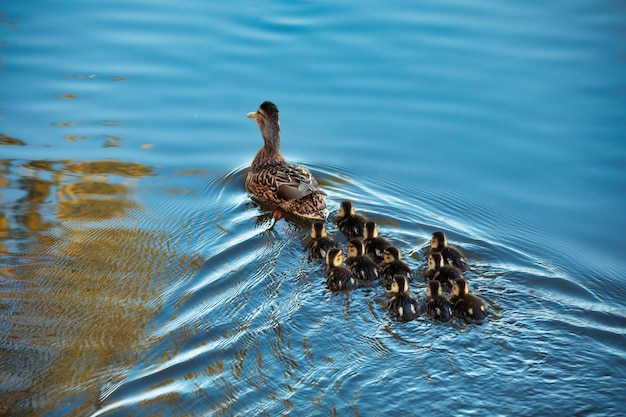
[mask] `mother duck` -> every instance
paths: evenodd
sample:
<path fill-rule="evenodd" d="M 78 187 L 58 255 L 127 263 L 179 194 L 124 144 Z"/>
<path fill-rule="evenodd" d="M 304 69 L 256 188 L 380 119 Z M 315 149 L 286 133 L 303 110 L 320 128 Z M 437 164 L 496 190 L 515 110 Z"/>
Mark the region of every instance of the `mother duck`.
<path fill-rule="evenodd" d="M 300 217 L 315 220 L 325 220 L 328 215 L 324 192 L 320 190 L 318 183 L 311 172 L 306 168 L 300 165 L 287 163 L 280 152 L 280 127 L 278 109 L 272 102 L 264 101 L 256 111 L 246 115 L 257 122 L 265 144 L 257 153 L 252 163 L 245 182 L 246 190 L 261 202 L 270 205 L 277 206 L 282 210 L 296 215 Z"/>

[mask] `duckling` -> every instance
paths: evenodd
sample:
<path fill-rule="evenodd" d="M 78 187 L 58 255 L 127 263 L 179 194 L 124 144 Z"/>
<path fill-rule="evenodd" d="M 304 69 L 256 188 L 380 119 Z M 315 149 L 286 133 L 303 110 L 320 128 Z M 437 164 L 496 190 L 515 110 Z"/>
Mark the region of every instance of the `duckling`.
<path fill-rule="evenodd" d="M 387 307 L 389 312 L 392 317 L 400 321 L 409 321 L 413 320 L 419 316 L 419 307 L 418 303 L 413 296 L 408 290 L 408 283 L 405 276 L 401 275 L 394 275 L 391 281 L 390 291 L 387 295 Z"/>
<path fill-rule="evenodd" d="M 300 165 L 287 163 L 279 149 L 280 143 L 280 127 L 278 110 L 275 104 L 265 100 L 257 111 L 246 115 L 257 122 L 264 141 L 264 145 L 255 156 L 245 181 L 246 190 L 262 203 L 278 207 L 284 211 L 306 219 L 325 220 L 328 216 L 325 194 L 320 188 L 313 174 L 306 168 Z"/>
<path fill-rule="evenodd" d="M 392 245 L 383 237 L 379 237 L 379 232 L 375 222 L 369 220 L 365 225 L 363 233 L 364 238 L 363 242 L 365 246 L 365 253 L 378 263 L 383 262 L 383 250 Z"/>
<path fill-rule="evenodd" d="M 435 252 L 429 254 L 427 259 L 428 263 L 428 267 L 424 274 L 426 280 L 431 280 L 439 268 L 440 268 L 444 265 L 443 260 L 441 253 Z"/>
<path fill-rule="evenodd" d="M 470 270 L 466 258 L 459 250 L 452 246 L 449 246 L 447 242 L 447 237 L 443 231 L 437 231 L 432 234 L 430 253 L 439 252 L 442 254 L 445 263 L 452 265 L 458 268 L 463 272 Z"/>
<path fill-rule="evenodd" d="M 328 288 L 332 291 L 349 291 L 358 288 L 358 282 L 351 270 L 342 264 L 343 260 L 343 254 L 340 248 L 331 248 L 326 255 L 327 268 L 325 274 L 326 281 Z"/>
<path fill-rule="evenodd" d="M 449 300 L 443 296 L 443 293 L 440 282 L 436 280 L 430 280 L 428 283 L 428 287 L 426 291 L 426 297 L 424 305 L 424 313 L 435 320 L 446 321 L 450 321 L 453 316 L 452 306 Z"/>
<path fill-rule="evenodd" d="M 428 269 L 425 273 L 426 280 L 435 280 L 439 281 L 442 287 L 446 292 L 450 291 L 455 280 L 462 277 L 462 275 L 459 269 L 453 266 L 444 264 L 442 255 L 438 252 L 433 252 L 428 257 Z"/>
<path fill-rule="evenodd" d="M 339 243 L 335 241 L 332 237 L 328 236 L 324 222 L 313 222 L 311 229 L 310 239 L 307 244 L 307 248 L 310 253 L 311 259 L 325 259 L 329 249 L 334 248 L 340 248 Z"/>
<path fill-rule="evenodd" d="M 380 279 L 380 266 L 368 256 L 364 254 L 364 244 L 358 239 L 350 239 L 348 246 L 348 250 L 349 256 L 346 260 L 346 264 L 352 271 L 355 276 L 360 280 L 362 285 L 370 285 Z"/>
<path fill-rule="evenodd" d="M 349 239 L 357 237 L 362 238 L 365 224 L 367 220 L 363 215 L 356 213 L 352 201 L 346 200 L 341 202 L 337 216 L 335 217 L 335 221 L 340 231 Z"/>
<path fill-rule="evenodd" d="M 447 292 L 451 291 L 455 280 L 463 276 L 459 269 L 451 265 L 444 265 L 438 269 L 432 279 L 439 281 L 441 285 L 443 290 Z"/>
<path fill-rule="evenodd" d="M 488 306 L 478 297 L 469 291 L 467 281 L 462 277 L 456 279 L 452 288 L 452 295 L 450 299 L 454 313 L 457 317 L 464 318 L 477 323 L 481 322 L 488 316 Z"/>
<path fill-rule="evenodd" d="M 383 252 L 383 262 L 381 265 L 381 280 L 384 286 L 389 289 L 395 275 L 403 275 L 407 280 L 407 282 L 413 282 L 413 273 L 408 265 L 400 259 L 400 251 L 394 246 L 388 246 Z"/>

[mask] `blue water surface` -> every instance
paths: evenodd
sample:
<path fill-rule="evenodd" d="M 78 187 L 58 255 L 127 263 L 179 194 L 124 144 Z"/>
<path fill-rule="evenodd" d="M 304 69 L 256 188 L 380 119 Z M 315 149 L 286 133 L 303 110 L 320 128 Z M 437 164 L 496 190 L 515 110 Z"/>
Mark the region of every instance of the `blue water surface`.
<path fill-rule="evenodd" d="M 626 10 L 616 1 L 477 2 L 271 1 L 217 2 L 212 1 L 0 1 L 0 414 L 37 416 L 452 415 L 622 416 L 626 391 L 626 237 L 626 117 Z M 347 295 L 330 293 L 324 284 L 322 263 L 311 262 L 305 250 L 309 225 L 289 218 L 276 221 L 243 190 L 246 170 L 263 141 L 255 123 L 244 117 L 268 99 L 280 108 L 283 155 L 312 169 L 325 192 L 332 215 L 345 198 L 376 223 L 420 276 L 432 232 L 441 229 L 470 259 L 469 288 L 489 304 L 492 316 L 484 324 L 439 324 L 425 318 L 402 324 L 388 317 L 383 288 L 362 288 Z M 426 284 L 421 276 L 410 290 L 423 301 Z M 329 230 L 345 247 L 346 241 L 329 221 Z"/>

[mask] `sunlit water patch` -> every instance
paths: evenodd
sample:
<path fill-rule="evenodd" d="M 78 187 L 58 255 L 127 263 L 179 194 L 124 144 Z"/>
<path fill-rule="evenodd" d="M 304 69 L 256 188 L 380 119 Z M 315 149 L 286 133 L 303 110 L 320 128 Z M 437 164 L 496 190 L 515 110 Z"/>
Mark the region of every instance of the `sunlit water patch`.
<path fill-rule="evenodd" d="M 196 276 L 174 283 L 162 310 L 150 327 L 150 337 L 160 341 L 145 353 L 123 383 L 107 393 L 94 415 L 154 414 L 164 409 L 177 415 L 188 408 L 209 410 L 217 415 L 276 414 L 306 409 L 313 413 L 359 414 L 368 409 L 413 411 L 404 400 L 408 396 L 425 407 L 420 412 L 436 413 L 442 407 L 470 413 L 478 405 L 487 412 L 541 414 L 556 406 L 590 413 L 604 405 L 566 397 L 571 388 L 559 385 L 556 378 L 561 371 L 575 372 L 566 355 L 571 332 L 593 339 L 594 354 L 577 358 L 577 366 L 604 374 L 605 381 L 576 372 L 576 384 L 601 387 L 609 398 L 620 390 L 609 385 L 615 370 L 596 361 L 601 355 L 610 355 L 623 362 L 623 355 L 616 351 L 616 341 L 622 337 L 623 314 L 600 307 L 593 320 L 579 321 L 580 311 L 590 312 L 596 298 L 573 280 L 542 265 L 541 260 L 474 235 L 449 227 L 456 243 L 469 248 L 472 271 L 468 275 L 472 289 L 488 302 L 493 315 L 484 325 L 434 323 L 424 317 L 409 323 L 396 323 L 387 316 L 383 288 L 362 288 L 347 295 L 330 293 L 324 285 L 322 264 L 310 261 L 304 249 L 309 229 L 283 220 L 276 222 L 248 198 L 243 188 L 244 168 L 201 185 L 204 195 L 221 197 L 205 203 L 221 216 L 197 223 L 203 215 L 191 208 L 191 242 L 212 241 L 211 245 L 198 244 L 206 259 Z M 341 199 L 348 194 L 363 213 L 375 215 L 383 233 L 408 255 L 407 260 L 417 272 L 425 268 L 423 251 L 430 232 L 445 220 L 428 215 L 428 207 L 415 207 L 383 190 L 364 186 L 346 174 L 338 176 L 335 167 L 312 166 L 328 194 L 330 207 L 336 210 Z M 536 404 L 502 404 L 484 397 L 485 392 L 502 399 L 521 390 L 548 398 L 562 397 L 564 402 L 538 408 Z M 411 288 L 422 299 L 426 284 L 420 280 Z M 493 377 L 504 383 L 494 389 Z"/>

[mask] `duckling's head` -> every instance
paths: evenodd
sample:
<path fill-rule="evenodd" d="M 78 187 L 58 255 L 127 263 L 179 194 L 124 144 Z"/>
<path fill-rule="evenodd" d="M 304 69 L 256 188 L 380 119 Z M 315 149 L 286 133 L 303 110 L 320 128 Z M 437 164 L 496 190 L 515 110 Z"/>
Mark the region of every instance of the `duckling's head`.
<path fill-rule="evenodd" d="M 442 231 L 436 231 L 432 234 L 431 243 L 431 249 L 435 250 L 436 249 L 440 249 L 446 246 L 447 246 L 447 239 L 445 233 Z"/>
<path fill-rule="evenodd" d="M 394 293 L 403 293 L 407 291 L 408 291 L 408 283 L 406 277 L 402 275 L 396 274 L 398 275 L 394 275 L 391 284 L 391 292 Z"/>
<path fill-rule="evenodd" d="M 348 252 L 351 257 L 360 256 L 364 255 L 364 249 L 362 241 L 358 239 L 351 239 L 348 244 Z"/>
<path fill-rule="evenodd" d="M 322 238 L 327 236 L 327 233 L 325 225 L 323 222 L 316 222 L 312 224 L 311 237 L 311 238 L 316 239 Z"/>
<path fill-rule="evenodd" d="M 364 239 L 372 239 L 378 237 L 378 230 L 375 222 L 371 221 L 367 221 L 365 224 L 364 233 Z"/>
<path fill-rule="evenodd" d="M 264 139 L 266 147 L 272 150 L 278 150 L 280 143 L 280 134 L 279 111 L 274 103 L 266 101 L 262 103 L 257 111 L 248 113 L 247 117 L 257 121 L 260 130 Z"/>
<path fill-rule="evenodd" d="M 388 263 L 400 259 L 400 253 L 398 249 L 394 246 L 390 246 L 386 248 L 385 248 L 383 252 L 383 261 L 384 263 Z"/>
<path fill-rule="evenodd" d="M 428 283 L 428 287 L 426 291 L 427 298 L 428 297 L 442 296 L 442 290 L 440 282 L 437 280 L 430 280 Z"/>
<path fill-rule="evenodd" d="M 329 267 L 335 267 L 341 265 L 343 261 L 343 254 L 340 248 L 332 248 L 327 252 L 326 257 L 326 262 Z"/>
<path fill-rule="evenodd" d="M 338 212 L 338 216 L 344 218 L 342 217 L 347 217 L 355 214 L 355 210 L 352 202 L 348 200 L 346 200 L 341 202 L 340 207 Z"/>
<path fill-rule="evenodd" d="M 457 278 L 454 282 L 453 286 L 452 287 L 452 291 L 455 296 L 466 295 L 469 291 L 469 290 L 467 282 L 464 278 Z"/>
<path fill-rule="evenodd" d="M 444 265 L 444 261 L 442 255 L 439 253 L 432 253 L 428 258 L 428 269 L 431 270 L 436 270 L 440 268 Z"/>

